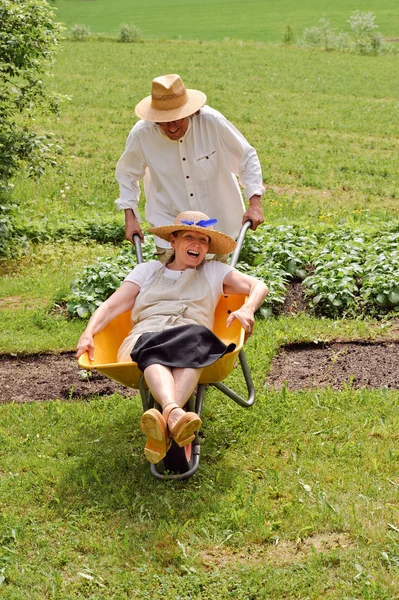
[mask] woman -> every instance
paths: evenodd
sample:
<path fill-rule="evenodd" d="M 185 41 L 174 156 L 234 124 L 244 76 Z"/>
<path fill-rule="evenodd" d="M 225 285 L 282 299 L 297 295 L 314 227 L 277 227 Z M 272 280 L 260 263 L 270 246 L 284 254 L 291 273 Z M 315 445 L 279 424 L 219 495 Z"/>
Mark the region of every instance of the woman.
<path fill-rule="evenodd" d="M 227 327 L 235 318 L 239 320 L 246 332 L 245 340 L 252 334 L 255 311 L 263 302 L 268 292 L 266 285 L 253 277 L 240 273 L 231 266 L 215 261 L 205 261 L 206 253 L 225 254 L 231 252 L 236 244 L 232 238 L 213 229 L 215 220 L 200 212 L 186 211 L 178 215 L 173 225 L 151 228 L 150 232 L 170 242 L 175 254 L 167 265 L 154 261 L 138 265 L 125 279 L 120 288 L 95 311 L 77 345 L 77 358 L 87 351 L 90 359 L 94 357 L 94 336 L 119 314 L 132 309 L 133 328 L 120 347 L 118 354 L 118 361 L 135 360 L 142 371 L 150 391 L 162 409 L 162 414 L 154 408 L 142 414 L 140 429 L 146 437 L 145 455 L 150 462 L 157 463 L 163 459 L 173 439 L 181 447 L 194 440 L 194 433 L 202 424 L 198 415 L 183 408 L 198 382 L 203 367 L 211 364 L 226 353 L 234 349 L 234 345 L 227 347 L 212 331 L 215 309 L 221 294 L 246 294 L 248 298 L 242 307 L 228 316 Z"/>

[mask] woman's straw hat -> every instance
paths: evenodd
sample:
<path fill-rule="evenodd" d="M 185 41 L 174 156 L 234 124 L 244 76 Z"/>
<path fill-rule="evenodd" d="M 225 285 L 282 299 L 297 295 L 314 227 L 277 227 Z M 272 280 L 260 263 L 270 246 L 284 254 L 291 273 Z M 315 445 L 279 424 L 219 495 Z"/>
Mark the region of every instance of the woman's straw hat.
<path fill-rule="evenodd" d="M 186 89 L 179 75 L 173 74 L 156 77 L 152 82 L 152 94 L 138 103 L 135 108 L 136 115 L 140 118 L 152 122 L 168 122 L 178 120 L 190 116 L 199 110 L 206 103 L 206 95 L 201 91 L 190 89 Z"/>
<path fill-rule="evenodd" d="M 236 246 L 235 240 L 229 236 L 213 229 L 213 224 L 216 224 L 216 219 L 210 219 L 205 213 L 194 211 L 186 211 L 179 214 L 172 225 L 149 228 L 149 231 L 164 240 L 170 241 L 170 234 L 181 231 L 194 231 L 206 234 L 210 239 L 209 252 L 213 254 L 226 254 L 232 252 Z"/>

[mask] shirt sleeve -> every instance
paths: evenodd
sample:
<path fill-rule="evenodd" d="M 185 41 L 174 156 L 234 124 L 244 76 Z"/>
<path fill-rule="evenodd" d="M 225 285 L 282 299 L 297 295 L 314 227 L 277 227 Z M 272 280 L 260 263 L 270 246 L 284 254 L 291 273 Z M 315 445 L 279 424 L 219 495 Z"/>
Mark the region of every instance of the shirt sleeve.
<path fill-rule="evenodd" d="M 261 196 L 265 193 L 265 189 L 263 185 L 261 168 L 259 159 L 256 151 L 236 127 L 231 123 L 219 112 L 217 124 L 222 145 L 229 158 L 231 171 L 239 177 L 239 181 L 244 191 L 244 195 L 247 200 L 255 194 Z"/>
<path fill-rule="evenodd" d="M 159 261 L 151 261 L 139 264 L 125 277 L 124 282 L 131 282 L 137 284 L 141 290 L 145 286 L 146 282 L 150 279 L 159 267 L 160 265 Z"/>
<path fill-rule="evenodd" d="M 213 296 L 214 307 L 216 308 L 217 303 L 220 297 L 223 293 L 223 282 L 228 273 L 229 273 L 235 269 L 231 266 L 216 260 L 210 260 L 205 263 L 205 274 L 211 287 Z"/>
<path fill-rule="evenodd" d="M 140 195 L 140 190 L 139 181 L 143 179 L 147 165 L 142 151 L 139 132 L 140 128 L 140 122 L 134 126 L 129 135 L 126 142 L 125 150 L 118 162 L 116 166 L 116 178 L 120 187 L 120 197 L 116 200 L 116 204 L 119 210 L 128 209 L 132 209 L 138 221 L 142 221 L 138 209 L 138 203 Z"/>

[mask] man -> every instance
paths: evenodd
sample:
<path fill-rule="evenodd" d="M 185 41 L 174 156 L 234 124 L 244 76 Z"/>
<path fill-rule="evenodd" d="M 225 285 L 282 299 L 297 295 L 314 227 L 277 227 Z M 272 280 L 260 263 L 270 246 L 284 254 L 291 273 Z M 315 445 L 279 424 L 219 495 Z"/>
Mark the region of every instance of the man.
<path fill-rule="evenodd" d="M 116 178 L 120 185 L 120 197 L 116 202 L 119 209 L 125 211 L 125 238 L 131 241 L 136 232 L 143 241 L 143 235 L 139 224 L 140 218 L 137 206 L 140 192 L 139 181 L 143 180 L 146 199 L 145 216 L 150 225 L 157 227 L 170 223 L 176 214 L 186 210 L 197 210 L 214 216 L 217 220 L 217 228 L 234 238 L 238 235 L 241 225 L 250 218 L 253 230 L 264 221 L 261 200 L 264 190 L 260 164 L 255 150 L 238 130 L 219 112 L 205 105 L 206 95 L 199 90 L 186 89 L 179 75 L 171 74 L 155 78 L 152 83 L 152 94 L 139 102 L 135 108 L 136 114 L 141 120 L 135 124 L 128 137 L 125 150 L 116 167 Z M 168 242 L 156 237 L 158 259 L 165 263 L 169 258 L 171 251 Z M 249 205 L 245 208 L 238 183 L 237 176 Z"/>

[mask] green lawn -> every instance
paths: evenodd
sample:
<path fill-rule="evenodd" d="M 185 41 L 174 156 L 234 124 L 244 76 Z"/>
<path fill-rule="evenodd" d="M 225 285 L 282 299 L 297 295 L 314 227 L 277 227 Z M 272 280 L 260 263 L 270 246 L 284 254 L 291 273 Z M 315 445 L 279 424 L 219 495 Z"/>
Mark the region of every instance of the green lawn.
<path fill-rule="evenodd" d="M 339 0 L 333 3 L 323 0 L 306 0 L 302 2 L 295 0 L 152 0 L 144 3 L 133 0 L 96 0 L 92 2 L 85 2 L 81 0 L 55 0 L 51 4 L 57 8 L 57 19 L 65 23 L 69 30 L 75 24 L 83 24 L 90 27 L 93 33 L 106 33 L 116 36 L 122 23 L 133 23 L 140 29 L 144 38 L 163 39 L 184 39 L 215 40 L 227 38 L 246 40 L 254 40 L 269 43 L 280 42 L 284 31 L 288 23 L 293 27 L 297 35 L 301 35 L 305 28 L 316 25 L 321 17 L 326 16 L 334 27 L 341 30 L 348 30 L 347 18 L 356 10 L 371 11 L 376 15 L 380 31 L 387 36 L 398 36 L 399 15 L 395 0 L 382 0 L 377 4 L 370 0 L 366 0 L 360 4 L 357 0 Z"/>

